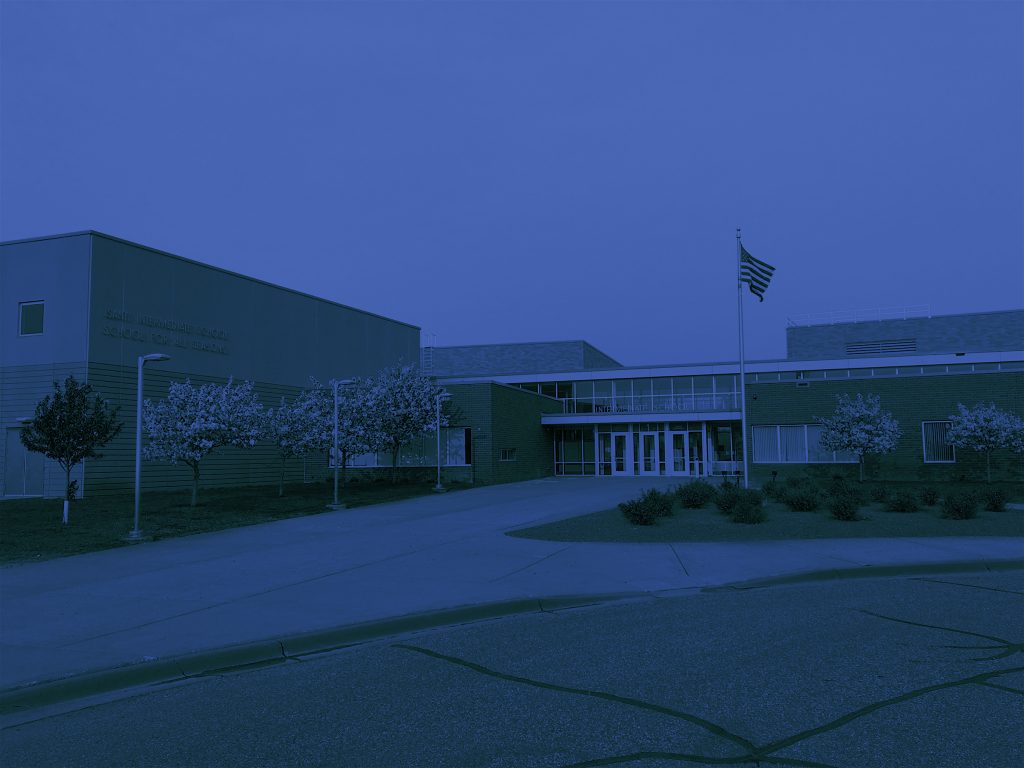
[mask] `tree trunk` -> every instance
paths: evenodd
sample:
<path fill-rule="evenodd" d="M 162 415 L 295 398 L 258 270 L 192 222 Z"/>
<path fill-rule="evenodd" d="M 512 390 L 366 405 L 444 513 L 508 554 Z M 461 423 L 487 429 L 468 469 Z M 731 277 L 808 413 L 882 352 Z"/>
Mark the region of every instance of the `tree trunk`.
<path fill-rule="evenodd" d="M 65 500 L 71 502 L 70 493 L 70 476 L 71 470 L 70 466 L 65 468 Z"/>
<path fill-rule="evenodd" d="M 282 453 L 281 460 L 281 465 L 279 483 L 279 489 L 278 496 L 281 497 L 283 496 L 283 491 L 285 476 L 285 470 L 286 458 Z"/>
<path fill-rule="evenodd" d="M 862 454 L 857 458 L 859 458 L 858 462 L 859 466 L 859 482 L 863 484 L 864 478 L 864 455 Z"/>
<path fill-rule="evenodd" d="M 391 480 L 392 484 L 397 484 L 398 470 L 397 462 L 400 446 L 394 446 L 392 449 L 392 465 Z"/>
<path fill-rule="evenodd" d="M 198 463 L 192 464 L 193 474 L 192 493 L 190 506 L 195 507 L 197 504 L 198 487 L 200 474 L 199 473 L 199 467 Z"/>
<path fill-rule="evenodd" d="M 990 461 L 991 451 L 985 451 L 986 459 L 986 482 L 991 484 L 991 474 Z"/>
<path fill-rule="evenodd" d="M 345 489 L 347 480 L 346 473 L 347 468 L 348 452 L 346 449 L 341 449 L 341 476 L 340 481 L 342 490 Z"/>

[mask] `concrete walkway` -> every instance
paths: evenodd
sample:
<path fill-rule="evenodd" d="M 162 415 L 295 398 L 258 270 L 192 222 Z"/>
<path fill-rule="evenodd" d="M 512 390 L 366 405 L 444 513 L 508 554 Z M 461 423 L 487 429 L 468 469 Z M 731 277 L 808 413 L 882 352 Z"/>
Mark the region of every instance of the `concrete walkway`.
<path fill-rule="evenodd" d="M 171 540 L 0 569 L 0 688 L 7 689 L 132 664 L 429 611 L 525 598 L 616 593 L 667 593 L 806 572 L 873 566 L 1003 561 L 1024 558 L 1024 538 L 851 539 L 747 543 L 667 544 L 576 544 L 505 537 L 505 530 L 609 508 L 647 488 L 675 485 L 672 478 L 552 478 L 530 482 L 487 487 Z"/>

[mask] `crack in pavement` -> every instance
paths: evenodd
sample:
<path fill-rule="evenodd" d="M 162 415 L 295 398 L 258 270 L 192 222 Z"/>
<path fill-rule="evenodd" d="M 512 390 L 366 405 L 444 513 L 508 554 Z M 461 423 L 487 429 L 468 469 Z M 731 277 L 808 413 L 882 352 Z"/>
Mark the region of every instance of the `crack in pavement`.
<path fill-rule="evenodd" d="M 669 543 L 669 547 L 672 551 L 684 572 L 684 573 L 688 578 L 690 575 L 674 545 Z"/>
<path fill-rule="evenodd" d="M 991 650 L 1000 649 L 1004 652 L 987 657 L 977 657 L 969 660 L 976 661 L 987 661 L 1005 658 L 1014 654 L 1024 652 L 1024 643 L 1014 643 L 999 637 L 977 633 L 959 629 L 910 621 L 884 615 L 861 609 L 859 612 L 882 619 L 907 625 L 950 632 L 995 641 L 998 645 L 991 646 L 957 646 L 953 645 L 941 647 L 949 649 L 982 650 Z"/>
<path fill-rule="evenodd" d="M 1019 695 L 1024 695 L 1024 690 L 984 681 L 976 684 L 982 686 L 989 687 L 1000 690 L 1015 693 Z"/>
<path fill-rule="evenodd" d="M 523 566 L 503 575 L 490 580 L 488 583 L 494 583 L 532 567 L 571 548 L 574 544 L 569 544 L 569 545 L 541 557 L 535 561 Z"/>
<path fill-rule="evenodd" d="M 859 708 L 821 725 L 801 731 L 759 747 L 747 739 L 697 715 L 637 699 L 605 692 L 554 684 L 500 672 L 464 659 L 417 646 L 400 643 L 391 647 L 412 651 L 495 678 L 546 690 L 590 697 L 626 705 L 683 720 L 699 727 L 744 749 L 746 754 L 723 757 L 714 757 L 689 753 L 661 752 L 638 752 L 614 756 L 607 756 L 570 764 L 565 768 L 586 768 L 614 765 L 648 759 L 658 759 L 714 765 L 740 764 L 745 763 L 802 766 L 809 768 L 836 768 L 827 763 L 777 756 L 771 754 L 823 733 L 834 730 L 886 707 L 893 706 L 930 693 L 968 685 L 996 685 L 988 682 L 991 678 L 1024 672 L 1024 666 L 991 671 L 956 680 L 942 682 L 909 691 Z"/>
<path fill-rule="evenodd" d="M 909 580 L 919 581 L 958 586 L 1010 594 L 1024 596 L 1024 592 L 998 588 L 950 581 L 938 579 L 922 577 L 914 577 Z"/>

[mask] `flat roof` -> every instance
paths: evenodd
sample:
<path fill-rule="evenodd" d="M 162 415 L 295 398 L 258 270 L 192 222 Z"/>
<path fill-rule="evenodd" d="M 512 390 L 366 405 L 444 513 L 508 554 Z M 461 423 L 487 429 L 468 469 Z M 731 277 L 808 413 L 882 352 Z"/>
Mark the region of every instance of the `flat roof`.
<path fill-rule="evenodd" d="M 379 319 L 409 327 L 418 331 L 423 330 L 419 326 L 348 305 L 318 296 L 239 273 L 135 242 L 92 230 L 74 232 L 6 241 L 0 242 L 0 247 L 10 245 L 74 237 L 88 236 L 101 237 L 111 241 L 128 245 L 191 264 L 220 272 L 233 277 L 242 279 L 349 310 Z"/>

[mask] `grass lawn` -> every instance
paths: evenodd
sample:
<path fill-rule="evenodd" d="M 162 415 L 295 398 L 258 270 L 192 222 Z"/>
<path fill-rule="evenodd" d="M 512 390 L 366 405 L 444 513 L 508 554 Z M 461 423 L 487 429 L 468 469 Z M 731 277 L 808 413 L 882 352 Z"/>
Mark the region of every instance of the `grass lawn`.
<path fill-rule="evenodd" d="M 0 502 L 0 563 L 35 561 L 129 545 L 122 539 L 133 526 L 133 494 L 88 497 L 71 502 L 67 527 L 61 523 L 63 502 L 59 499 L 17 499 Z M 201 488 L 196 508 L 189 507 L 190 490 L 142 494 L 139 526 L 147 538 L 157 540 L 327 512 L 325 505 L 332 500 L 332 487 L 326 483 L 286 486 L 284 497 L 277 497 L 277 487 Z M 386 483 L 365 483 L 348 486 L 341 494 L 341 499 L 352 507 L 388 502 L 432 493 L 433 482 L 394 484 Z M 470 486 L 451 482 L 445 486 L 452 492 Z"/>
<path fill-rule="evenodd" d="M 943 519 L 941 503 L 933 507 L 921 506 L 920 511 L 908 513 L 888 512 L 881 503 L 867 503 L 860 510 L 861 520 L 848 522 L 834 519 L 825 507 L 813 512 L 794 512 L 781 503 L 769 501 L 764 505 L 768 520 L 752 525 L 736 523 L 722 513 L 710 502 L 700 509 L 685 509 L 675 502 L 672 516 L 660 519 L 650 526 L 631 525 L 618 507 L 529 528 L 506 532 L 510 536 L 533 539 L 573 542 L 717 542 L 803 539 L 962 536 L 1024 536 L 1024 511 L 1011 509 L 1001 512 L 988 512 L 979 504 L 977 517 L 969 520 Z M 1019 491 L 1009 493 L 1011 500 L 1020 501 Z"/>

